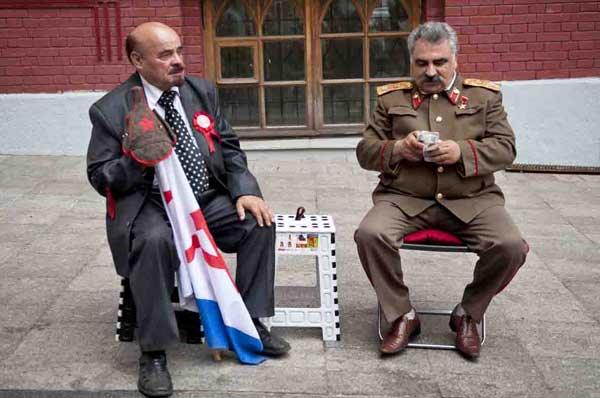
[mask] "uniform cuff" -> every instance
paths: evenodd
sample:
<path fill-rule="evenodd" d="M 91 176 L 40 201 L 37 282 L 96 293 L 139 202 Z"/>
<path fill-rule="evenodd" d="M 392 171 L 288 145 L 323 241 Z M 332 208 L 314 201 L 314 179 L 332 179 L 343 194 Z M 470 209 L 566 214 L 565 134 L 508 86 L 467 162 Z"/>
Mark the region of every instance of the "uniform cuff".
<path fill-rule="evenodd" d="M 479 175 L 479 165 L 478 158 L 474 143 L 470 140 L 466 140 L 464 141 L 458 142 L 461 152 L 461 163 L 459 168 L 459 173 L 463 177 L 470 177 Z"/>
<path fill-rule="evenodd" d="M 380 152 L 380 167 L 382 171 L 387 174 L 395 174 L 396 172 L 398 162 L 393 163 L 393 152 L 396 141 L 394 140 L 387 140 L 382 144 Z"/>

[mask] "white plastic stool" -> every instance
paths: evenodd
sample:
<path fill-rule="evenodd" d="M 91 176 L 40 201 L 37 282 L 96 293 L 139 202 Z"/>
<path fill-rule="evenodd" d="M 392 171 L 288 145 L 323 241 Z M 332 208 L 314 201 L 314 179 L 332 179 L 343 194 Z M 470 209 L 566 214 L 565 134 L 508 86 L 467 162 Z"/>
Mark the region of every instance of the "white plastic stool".
<path fill-rule="evenodd" d="M 335 248 L 335 229 L 333 218 L 328 215 L 303 215 L 303 208 L 299 208 L 297 215 L 289 215 L 279 214 L 275 215 L 276 235 L 276 266 L 280 255 L 316 257 L 320 306 L 315 308 L 289 307 L 275 307 L 275 315 L 264 323 L 269 327 L 318 327 L 322 329 L 322 337 L 325 342 L 340 341 L 340 331 Z"/>

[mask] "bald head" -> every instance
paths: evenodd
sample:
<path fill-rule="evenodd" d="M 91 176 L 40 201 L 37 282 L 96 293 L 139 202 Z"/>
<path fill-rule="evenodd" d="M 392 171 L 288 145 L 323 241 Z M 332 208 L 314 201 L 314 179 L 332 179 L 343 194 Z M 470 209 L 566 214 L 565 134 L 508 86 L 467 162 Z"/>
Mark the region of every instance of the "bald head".
<path fill-rule="evenodd" d="M 183 49 L 179 35 L 173 29 L 166 25 L 158 22 L 148 22 L 140 25 L 130 32 L 126 40 L 126 49 L 129 60 L 135 66 L 136 70 L 146 81 L 163 90 L 168 90 L 173 86 L 183 84 L 185 66 L 182 56 Z"/>
<path fill-rule="evenodd" d="M 169 35 L 174 35 L 178 36 L 176 32 L 169 26 L 159 22 L 147 22 L 138 26 L 131 31 L 126 38 L 125 46 L 126 48 L 126 53 L 129 59 L 133 64 L 131 54 L 134 50 L 143 55 L 144 48 L 150 43 L 158 39 L 162 36 Z"/>

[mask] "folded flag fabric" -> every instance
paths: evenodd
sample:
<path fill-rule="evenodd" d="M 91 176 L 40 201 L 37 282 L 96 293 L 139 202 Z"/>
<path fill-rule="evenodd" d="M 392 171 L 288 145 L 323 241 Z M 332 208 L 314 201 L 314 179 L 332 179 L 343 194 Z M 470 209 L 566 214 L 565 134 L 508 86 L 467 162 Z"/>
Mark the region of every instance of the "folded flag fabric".
<path fill-rule="evenodd" d="M 207 226 L 205 219 L 175 152 L 156 165 L 155 169 L 166 210 L 172 229 L 177 250 L 181 263 L 177 274 L 180 303 L 184 309 L 199 312 L 203 326 L 206 342 L 209 348 L 232 350 L 237 354 L 239 361 L 245 364 L 258 364 L 266 359 L 261 353 L 263 349 L 259 336 L 240 294 Z"/>

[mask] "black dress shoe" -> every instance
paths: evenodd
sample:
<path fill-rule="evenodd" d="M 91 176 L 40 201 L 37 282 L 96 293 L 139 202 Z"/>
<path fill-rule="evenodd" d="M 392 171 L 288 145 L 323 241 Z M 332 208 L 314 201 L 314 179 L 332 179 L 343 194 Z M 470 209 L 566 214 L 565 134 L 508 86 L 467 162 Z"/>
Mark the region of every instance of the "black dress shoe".
<path fill-rule="evenodd" d="M 280 356 L 285 354 L 292 348 L 285 340 L 278 336 L 269 332 L 265 326 L 257 319 L 253 318 L 253 322 L 256 328 L 263 346 L 262 354 L 269 356 Z"/>
<path fill-rule="evenodd" d="M 173 394 L 173 387 L 170 374 L 167 368 L 166 354 L 162 351 L 155 351 L 151 352 L 143 352 L 139 360 L 139 369 L 138 390 L 143 394 L 150 397 L 166 397 Z"/>

